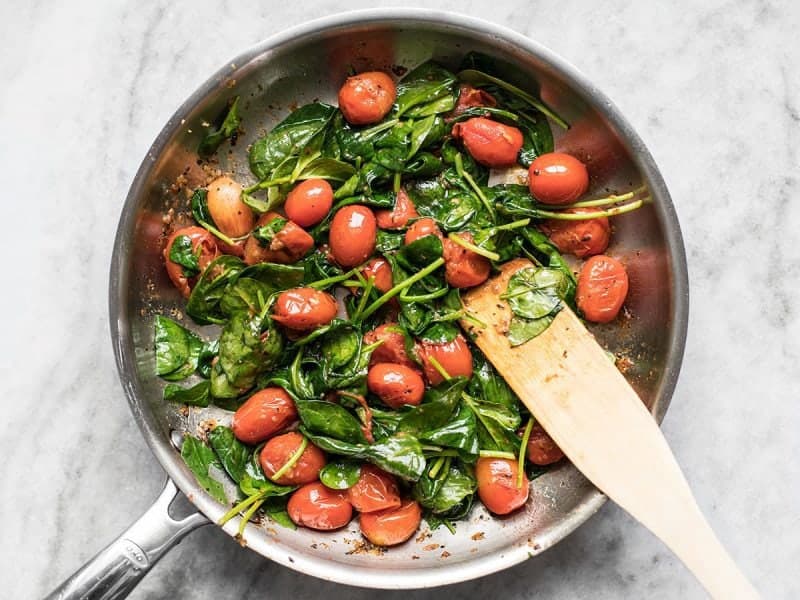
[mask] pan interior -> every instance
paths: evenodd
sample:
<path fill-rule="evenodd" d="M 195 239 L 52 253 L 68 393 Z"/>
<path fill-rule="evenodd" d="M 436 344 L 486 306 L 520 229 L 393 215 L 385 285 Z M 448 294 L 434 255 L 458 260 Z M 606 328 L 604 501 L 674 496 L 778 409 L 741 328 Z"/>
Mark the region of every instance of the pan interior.
<path fill-rule="evenodd" d="M 216 333 L 212 328 L 195 327 L 182 311 L 183 302 L 165 274 L 162 255 L 167 211 L 185 212 L 188 204 L 184 188 L 192 189 L 208 180 L 208 170 L 198 163 L 195 150 L 209 123 L 215 119 L 230 98 L 239 94 L 244 133 L 231 152 L 221 151 L 217 167 L 244 183 L 254 181 L 247 166 L 247 146 L 297 106 L 317 99 L 334 103 L 339 85 L 350 72 L 377 69 L 397 73 L 432 58 L 454 69 L 467 51 L 483 51 L 513 65 L 516 83 L 527 88 L 541 87 L 541 95 L 573 125 L 566 133 L 554 126 L 558 146 L 587 158 L 593 176 L 591 194 L 626 191 L 648 185 L 654 203 L 614 221 L 613 244 L 609 252 L 627 263 L 630 275 L 629 315 L 622 324 L 593 329 L 606 348 L 631 360 L 625 374 L 659 420 L 664 414 L 679 366 L 685 318 L 681 308 L 685 266 L 670 201 L 650 157 L 605 100 L 583 84 L 569 68 L 527 40 L 482 23 L 437 15 L 436 20 L 395 11 L 398 15 L 332 19 L 253 50 L 222 69 L 181 108 L 156 141 L 133 184 L 120 227 L 112 272 L 112 327 L 121 375 L 134 412 L 153 451 L 179 486 L 202 511 L 216 521 L 226 510 L 201 491 L 170 441 L 171 432 L 194 431 L 199 422 L 212 417 L 225 424 L 231 414 L 217 409 L 183 411 L 160 400 L 163 384 L 154 374 L 153 317 L 159 313 L 178 319 L 207 337 Z M 478 507 L 453 535 L 443 528 L 430 533 L 424 524 L 417 539 L 383 552 L 364 546 L 355 520 L 348 529 L 331 533 L 285 529 L 271 522 L 248 526 L 245 537 L 249 547 L 274 560 L 313 575 L 357 585 L 391 588 L 437 585 L 490 573 L 536 554 L 560 540 L 599 508 L 604 499 L 570 464 L 562 464 L 532 482 L 532 498 L 522 512 L 497 520 Z M 238 523 L 235 519 L 225 530 L 234 533 Z"/>

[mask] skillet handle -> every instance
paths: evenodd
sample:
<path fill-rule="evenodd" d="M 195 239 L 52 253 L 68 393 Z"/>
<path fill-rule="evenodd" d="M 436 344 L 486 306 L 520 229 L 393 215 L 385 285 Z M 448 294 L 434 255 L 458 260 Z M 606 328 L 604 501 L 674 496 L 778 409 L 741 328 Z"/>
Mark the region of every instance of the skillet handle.
<path fill-rule="evenodd" d="M 172 518 L 169 513 L 169 506 L 179 492 L 174 483 L 168 478 L 162 492 L 150 508 L 134 523 L 115 540 L 90 560 L 44 599 L 47 600 L 115 600 L 125 598 L 158 560 L 187 534 L 198 527 L 209 523 L 205 516 L 197 512 L 179 521 Z"/>

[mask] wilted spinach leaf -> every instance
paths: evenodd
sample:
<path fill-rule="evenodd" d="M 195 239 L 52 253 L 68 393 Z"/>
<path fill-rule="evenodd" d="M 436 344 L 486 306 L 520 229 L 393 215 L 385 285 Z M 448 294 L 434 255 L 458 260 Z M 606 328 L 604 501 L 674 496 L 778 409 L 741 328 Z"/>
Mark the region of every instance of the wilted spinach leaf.
<path fill-rule="evenodd" d="M 305 428 L 312 433 L 333 438 L 352 444 L 366 443 L 366 439 L 359 422 L 347 409 L 331 402 L 319 400 L 299 400 L 296 404 L 300 418 Z"/>
<path fill-rule="evenodd" d="M 450 72 L 434 62 L 430 61 L 420 65 L 408 73 L 397 85 L 397 96 L 395 104 L 395 112 L 397 116 L 422 117 L 449 112 L 455 107 L 458 93 L 456 77 Z"/>
<path fill-rule="evenodd" d="M 325 465 L 320 472 L 319 477 L 320 481 L 328 488 L 339 490 L 344 490 L 349 488 L 356 484 L 359 478 L 361 469 L 360 464 L 354 461 L 336 460 Z"/>
<path fill-rule="evenodd" d="M 243 392 L 252 387 L 259 374 L 273 367 L 283 348 L 283 338 L 271 321 L 257 314 L 253 315 L 245 312 L 235 312 L 225 324 L 220 335 L 219 364 L 228 381 L 229 385 Z"/>
<path fill-rule="evenodd" d="M 160 315 L 155 317 L 154 326 L 155 358 L 156 362 L 156 374 L 169 381 L 179 381 L 189 376 L 197 369 L 199 357 L 203 346 L 202 340 L 195 334 L 174 321 Z"/>
<path fill-rule="evenodd" d="M 183 271 L 184 276 L 188 278 L 193 277 L 200 272 L 199 261 L 200 247 L 197 253 L 193 251 L 191 238 L 186 235 L 180 235 L 175 238 L 170 249 L 169 260 L 181 266 Z"/>
<path fill-rule="evenodd" d="M 210 444 L 228 475 L 238 484 L 242 479 L 245 474 L 247 463 L 251 457 L 252 451 L 235 437 L 232 430 L 228 427 L 219 425 L 208 433 L 208 440 Z"/>
<path fill-rule="evenodd" d="M 198 439 L 188 435 L 184 437 L 181 454 L 185 463 L 194 474 L 201 486 L 220 503 L 226 503 L 227 501 L 222 484 L 210 475 L 209 469 L 213 466 L 222 471 L 223 467 L 213 450 Z"/>
<path fill-rule="evenodd" d="M 509 280 L 507 290 L 500 297 L 508 302 L 513 314 L 507 335 L 512 346 L 520 345 L 544 332 L 562 307 L 562 297 L 570 290 L 570 283 L 561 270 L 544 267 L 528 267 L 515 272 Z"/>
<path fill-rule="evenodd" d="M 163 399 L 166 401 L 200 407 L 207 407 L 209 403 L 210 389 L 210 381 L 202 381 L 188 388 L 182 387 L 176 384 L 167 384 L 163 392 Z"/>
<path fill-rule="evenodd" d="M 425 432 L 439 428 L 445 425 L 453 414 L 460 400 L 461 395 L 468 381 L 462 377 L 455 377 L 427 390 L 421 404 L 414 407 L 404 414 L 397 426 L 397 431 L 417 436 Z"/>
<path fill-rule="evenodd" d="M 208 133 L 201 142 L 198 148 L 198 153 L 200 157 L 207 158 L 214 154 L 225 139 L 231 138 L 232 144 L 235 143 L 236 137 L 240 123 L 240 118 L 238 112 L 239 96 L 237 96 L 227 109 L 223 120 L 218 128 Z"/>
<path fill-rule="evenodd" d="M 220 309 L 219 305 L 229 283 L 237 278 L 239 274 L 245 267 L 244 262 L 236 256 L 222 255 L 216 259 L 206 267 L 192 291 L 186 306 L 186 312 L 199 324 L 224 323 L 226 316 Z"/>

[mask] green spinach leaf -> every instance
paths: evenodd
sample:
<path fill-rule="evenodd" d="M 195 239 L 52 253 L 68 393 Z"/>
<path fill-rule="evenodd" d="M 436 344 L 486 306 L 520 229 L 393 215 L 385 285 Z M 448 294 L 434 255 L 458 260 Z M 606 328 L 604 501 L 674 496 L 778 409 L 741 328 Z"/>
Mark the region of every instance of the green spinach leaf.
<path fill-rule="evenodd" d="M 223 468 L 213 450 L 198 439 L 188 435 L 184 437 L 181 454 L 185 463 L 194 474 L 199 484 L 214 498 L 219 502 L 225 504 L 227 500 L 222 484 L 210 475 L 210 470 L 212 466 L 221 471 Z"/>
<path fill-rule="evenodd" d="M 182 387 L 176 384 L 167 384 L 163 392 L 163 399 L 166 401 L 200 407 L 206 407 L 209 405 L 210 387 L 210 381 L 202 381 L 188 388 Z"/>
<path fill-rule="evenodd" d="M 228 475 L 238 484 L 245 475 L 247 463 L 250 459 L 252 454 L 251 449 L 238 440 L 234 435 L 232 430 L 228 427 L 219 425 L 208 433 L 208 441 Z"/>
<path fill-rule="evenodd" d="M 181 266 L 185 277 L 190 278 L 195 276 L 200 272 L 199 261 L 199 247 L 197 252 L 193 251 L 191 238 L 186 235 L 180 235 L 175 238 L 170 249 L 169 260 Z"/>
<path fill-rule="evenodd" d="M 198 148 L 198 155 L 202 158 L 207 158 L 214 154 L 225 139 L 231 138 L 231 144 L 235 143 L 240 123 L 240 118 L 238 112 L 239 96 L 236 96 L 230 104 L 219 127 L 214 130 L 207 133 L 201 142 Z"/>
<path fill-rule="evenodd" d="M 339 490 L 344 490 L 353 486 L 357 483 L 360 476 L 361 468 L 358 462 L 342 460 L 336 460 L 325 465 L 320 472 L 319 477 L 320 481 L 328 488 Z"/>
<path fill-rule="evenodd" d="M 199 357 L 203 346 L 202 340 L 195 334 L 174 321 L 160 315 L 155 317 L 154 326 L 155 358 L 156 362 L 156 374 L 169 381 L 179 381 L 189 376 L 197 369 Z"/>
<path fill-rule="evenodd" d="M 216 259 L 206 267 L 192 291 L 186 306 L 186 311 L 197 324 L 223 324 L 227 316 L 220 310 L 220 302 L 229 283 L 237 278 L 239 274 L 245 267 L 244 262 L 236 256 L 222 255 Z"/>

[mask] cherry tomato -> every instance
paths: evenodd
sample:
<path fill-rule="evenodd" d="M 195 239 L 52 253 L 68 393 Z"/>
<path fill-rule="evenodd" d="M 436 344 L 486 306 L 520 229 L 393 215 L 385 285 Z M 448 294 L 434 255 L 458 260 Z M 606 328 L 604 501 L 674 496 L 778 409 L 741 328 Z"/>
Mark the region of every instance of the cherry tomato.
<path fill-rule="evenodd" d="M 491 264 L 489 259 L 463 247 L 449 239 L 444 239 L 443 244 L 443 253 L 445 261 L 445 275 L 447 283 L 452 287 L 459 288 L 473 287 L 482 283 L 488 279 L 491 269 Z M 456 234 L 461 238 L 469 242 L 474 241 L 470 232 Z"/>
<path fill-rule="evenodd" d="M 280 387 L 269 387 L 255 393 L 243 404 L 236 411 L 232 420 L 232 429 L 236 438 L 247 444 L 258 444 L 284 428 L 297 419 L 298 415 L 294 402 L 288 394 Z"/>
<path fill-rule="evenodd" d="M 563 458 L 564 454 L 558 446 L 542 427 L 539 423 L 534 423 L 530 435 L 526 451 L 528 460 L 534 464 L 543 466 L 557 462 Z"/>
<path fill-rule="evenodd" d="M 410 220 L 419 216 L 413 203 L 405 191 L 401 188 L 397 193 L 394 209 L 388 210 L 380 210 L 375 213 L 377 222 L 379 228 L 392 230 L 405 228 Z"/>
<path fill-rule="evenodd" d="M 374 277 L 374 288 L 381 293 L 385 293 L 391 289 L 393 285 L 392 272 L 390 264 L 386 259 L 379 257 L 371 260 L 365 265 L 361 271 L 362 275 L 368 280 Z"/>
<path fill-rule="evenodd" d="M 627 296 L 629 284 L 627 273 L 623 265 L 615 259 L 605 255 L 598 255 L 590 258 L 584 263 L 579 274 L 576 297 L 578 307 L 587 320 L 598 323 L 606 323 L 615 319 L 619 312 Z"/>
<path fill-rule="evenodd" d="M 452 134 L 456 139 L 460 139 L 471 156 L 478 162 L 489 167 L 504 167 L 516 164 L 517 156 L 523 144 L 523 136 L 519 129 L 482 117 L 475 117 L 454 125 Z"/>
<path fill-rule="evenodd" d="M 418 356 L 422 362 L 425 375 L 430 385 L 436 385 L 444 380 L 442 376 L 429 359 L 434 358 L 450 377 L 458 376 L 471 377 L 473 372 L 472 355 L 465 338 L 459 333 L 451 342 L 435 343 L 427 341 L 420 341 L 416 347 Z"/>
<path fill-rule="evenodd" d="M 170 260 L 169 256 L 174 242 L 180 236 L 190 237 L 193 254 L 198 255 L 198 265 L 201 273 L 220 254 L 215 237 L 206 230 L 200 227 L 185 227 L 175 231 L 168 239 L 164 252 L 167 273 L 171 281 L 184 297 L 188 297 L 191 291 L 190 278 L 186 277 L 182 266 Z"/>
<path fill-rule="evenodd" d="M 359 205 L 348 205 L 336 212 L 331 223 L 329 238 L 331 252 L 335 260 L 344 267 L 352 267 L 363 263 L 374 251 L 376 240 L 377 226 L 375 216 L 369 208 Z"/>
<path fill-rule="evenodd" d="M 413 223 L 406 232 L 404 240 L 405 244 L 407 245 L 419 239 L 428 235 L 434 235 L 442 240 L 443 238 L 442 234 L 435 220 L 427 217 L 418 220 Z"/>
<path fill-rule="evenodd" d="M 499 515 L 509 514 L 523 505 L 527 501 L 529 493 L 529 479 L 523 474 L 522 487 L 517 488 L 518 463 L 514 460 L 499 458 L 478 458 L 475 471 L 480 499 L 490 512 Z"/>
<path fill-rule="evenodd" d="M 308 179 L 295 186 L 288 194 L 284 206 L 287 217 L 302 227 L 311 227 L 322 221 L 331 209 L 333 202 L 333 189 L 325 179 Z"/>
<path fill-rule="evenodd" d="M 396 97 L 396 87 L 391 78 L 385 73 L 378 71 L 360 73 L 348 78 L 340 89 L 338 96 L 339 107 L 348 123 L 355 125 L 362 125 L 376 123 L 382 119 L 391 109 Z"/>
<path fill-rule="evenodd" d="M 295 524 L 313 529 L 326 531 L 338 529 L 346 525 L 352 517 L 352 507 L 347 499 L 345 492 L 330 489 L 320 482 L 306 484 L 293 493 L 287 504 L 287 510 L 291 519 Z"/>
<path fill-rule="evenodd" d="M 407 352 L 402 328 L 396 323 L 386 323 L 379 326 L 375 329 L 366 333 L 363 340 L 364 344 L 370 345 L 378 341 L 382 341 L 381 345 L 376 348 L 372 353 L 370 361 L 370 365 L 374 365 L 378 363 L 393 363 L 409 367 L 414 367 L 416 363 L 410 358 Z"/>
<path fill-rule="evenodd" d="M 314 246 L 314 240 L 308 233 L 292 221 L 288 220 L 280 231 L 276 233 L 268 246 L 264 246 L 254 235 L 249 235 L 244 248 L 244 261 L 250 265 L 263 262 L 271 262 L 285 264 L 293 264 L 307 254 Z M 276 212 L 266 212 L 258 220 L 255 226 L 260 227 L 267 224 L 277 218 L 283 218 Z"/>
<path fill-rule="evenodd" d="M 586 192 L 589 186 L 589 176 L 585 165 L 579 160 L 569 154 L 555 152 L 539 155 L 529 166 L 529 188 L 532 195 L 543 204 L 561 205 L 573 203 Z"/>
<path fill-rule="evenodd" d="M 404 499 L 399 507 L 379 511 L 359 514 L 359 523 L 362 534 L 372 543 L 379 546 L 393 546 L 404 542 L 411 538 L 418 529 L 421 521 L 421 509 L 419 504 L 411 499 Z"/>
<path fill-rule="evenodd" d="M 324 292 L 311 288 L 301 287 L 284 291 L 278 297 L 273 310 L 273 319 L 291 330 L 305 331 L 328 324 L 337 314 L 338 306 L 334 297 Z"/>
<path fill-rule="evenodd" d="M 496 99 L 490 94 L 484 90 L 472 86 L 468 84 L 460 84 L 458 100 L 453 112 L 454 115 L 460 115 L 469 108 L 486 106 L 491 107 L 495 107 L 497 103 Z"/>
<path fill-rule="evenodd" d="M 266 476 L 271 479 L 289 460 L 299 449 L 304 438 L 299 432 L 289 432 L 272 438 L 264 445 L 259 456 L 261 466 Z M 312 482 L 318 479 L 320 470 L 326 465 L 325 454 L 317 447 L 309 442 L 297 461 L 288 471 L 273 481 L 280 485 L 300 485 Z"/>
<path fill-rule="evenodd" d="M 362 464 L 359 478 L 355 485 L 348 489 L 348 499 L 354 508 L 363 513 L 373 512 L 386 509 L 399 507 L 401 502 L 397 483 L 394 476 L 370 464 Z"/>
<path fill-rule="evenodd" d="M 368 370 L 367 383 L 369 390 L 378 396 L 384 403 L 392 408 L 397 409 L 405 405 L 419 405 L 424 394 L 425 384 L 418 372 L 402 364 L 382 363 L 376 363 Z"/>
<path fill-rule="evenodd" d="M 231 237 L 242 237 L 252 230 L 255 219 L 252 210 L 241 200 L 242 186 L 229 177 L 223 176 L 215 179 L 207 186 L 207 202 L 208 210 L 215 224 L 220 231 Z"/>
<path fill-rule="evenodd" d="M 597 218 L 578 221 L 570 221 L 550 219 L 541 223 L 540 228 L 550 239 L 560 252 L 572 254 L 579 258 L 583 258 L 603 253 L 607 248 L 610 242 L 611 232 L 609 221 L 605 216 Z M 563 212 L 578 213 L 592 212 L 596 210 L 591 208 L 580 208 L 578 209 L 568 209 Z"/>

